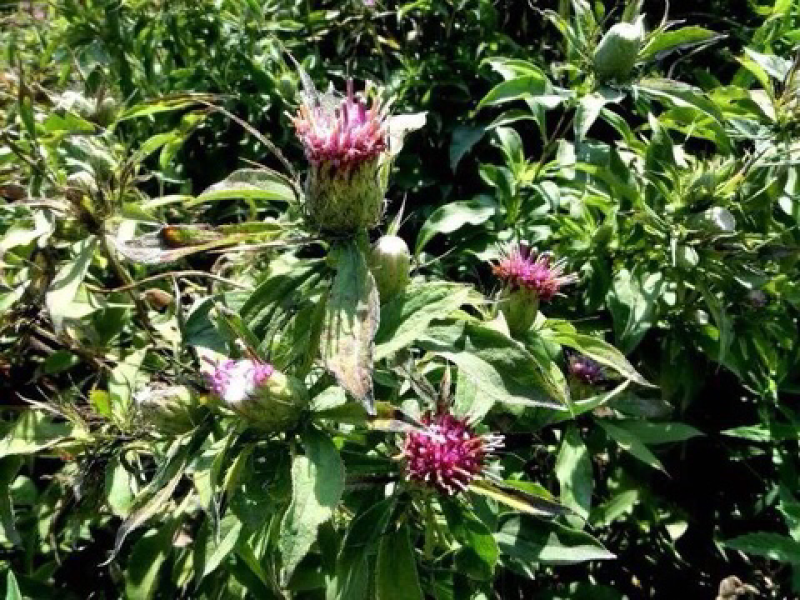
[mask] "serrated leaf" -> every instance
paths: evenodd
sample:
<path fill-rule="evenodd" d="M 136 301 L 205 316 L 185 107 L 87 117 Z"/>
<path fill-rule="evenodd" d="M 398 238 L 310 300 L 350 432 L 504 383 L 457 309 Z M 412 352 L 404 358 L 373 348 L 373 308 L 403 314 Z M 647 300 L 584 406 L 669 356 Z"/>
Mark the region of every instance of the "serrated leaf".
<path fill-rule="evenodd" d="M 427 328 L 433 320 L 445 318 L 467 301 L 471 289 L 462 285 L 443 282 L 427 282 L 408 286 L 403 293 L 382 307 L 380 326 L 375 337 L 375 361 L 381 360 L 413 343 Z"/>
<path fill-rule="evenodd" d="M 288 582 L 297 566 L 305 556 L 316 539 L 319 526 L 330 518 L 339 501 L 344 490 L 345 480 L 345 471 L 337 448 L 326 435 L 311 428 L 303 434 L 303 443 L 306 454 L 297 456 L 293 459 L 291 471 L 292 483 L 292 492 L 291 501 L 281 523 L 281 530 L 278 544 L 283 561 L 283 582 Z"/>

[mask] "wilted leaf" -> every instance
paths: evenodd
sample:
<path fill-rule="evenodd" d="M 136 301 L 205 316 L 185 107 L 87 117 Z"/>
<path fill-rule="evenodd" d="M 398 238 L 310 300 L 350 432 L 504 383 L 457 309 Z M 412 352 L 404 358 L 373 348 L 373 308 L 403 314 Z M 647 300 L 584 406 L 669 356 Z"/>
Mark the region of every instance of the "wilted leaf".
<path fill-rule="evenodd" d="M 321 341 L 322 356 L 327 368 L 336 378 L 339 384 L 361 402 L 371 413 L 374 409 L 373 386 L 372 379 L 374 340 L 379 321 L 379 296 L 374 280 L 363 255 L 354 242 L 339 247 L 338 268 L 327 302 Z"/>

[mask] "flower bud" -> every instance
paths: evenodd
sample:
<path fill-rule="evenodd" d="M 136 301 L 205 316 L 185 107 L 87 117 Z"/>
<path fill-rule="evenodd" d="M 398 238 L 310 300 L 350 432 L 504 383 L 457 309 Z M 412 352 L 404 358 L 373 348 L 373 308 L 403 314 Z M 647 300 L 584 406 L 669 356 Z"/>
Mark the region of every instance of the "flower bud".
<path fill-rule="evenodd" d="M 193 429 L 198 418 L 197 413 L 198 405 L 194 396 L 190 390 L 184 386 L 167 386 L 161 387 L 153 385 L 144 388 L 134 395 L 134 401 L 144 421 L 165 435 L 176 435 L 184 433 Z"/>
<path fill-rule="evenodd" d="M 602 365 L 594 360 L 586 356 L 578 354 L 572 354 L 568 360 L 568 368 L 570 387 L 572 394 L 575 399 L 582 399 L 593 396 L 597 393 L 596 386 L 606 381 L 606 373 Z"/>
<path fill-rule="evenodd" d="M 270 364 L 250 359 L 232 360 L 228 359 L 218 364 L 209 378 L 210 387 L 226 406 L 258 428 L 273 432 L 286 430 L 296 425 L 309 402 L 308 392 L 302 382 L 275 369 Z"/>
<path fill-rule="evenodd" d="M 634 23 L 619 23 L 610 28 L 603 37 L 595 50 L 593 58 L 594 69 L 596 77 L 602 82 L 613 80 L 624 81 L 629 77 L 635 65 L 644 37 L 643 21 L 641 17 Z"/>
<path fill-rule="evenodd" d="M 409 281 L 410 275 L 411 256 L 408 246 L 402 238 L 392 235 L 385 235 L 378 239 L 372 247 L 369 258 L 369 265 L 377 286 L 382 304 L 387 302 L 403 292 Z"/>

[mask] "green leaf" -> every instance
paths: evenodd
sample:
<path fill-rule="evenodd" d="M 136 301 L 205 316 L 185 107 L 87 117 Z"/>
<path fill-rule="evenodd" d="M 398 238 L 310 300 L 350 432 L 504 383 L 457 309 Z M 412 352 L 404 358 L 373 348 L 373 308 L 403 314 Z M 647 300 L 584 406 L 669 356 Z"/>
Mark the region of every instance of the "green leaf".
<path fill-rule="evenodd" d="M 679 50 L 693 47 L 713 41 L 722 37 L 714 32 L 699 26 L 690 26 L 667 31 L 662 31 L 653 36 L 640 53 L 639 59 L 644 61 L 653 60 L 660 60 L 672 52 Z"/>
<path fill-rule="evenodd" d="M 22 540 L 16 526 L 13 503 L 11 493 L 11 486 L 18 473 L 19 469 L 22 464 L 22 460 L 16 457 L 12 458 L 0 459 L 0 526 L 5 537 L 10 542 L 15 546 L 22 546 Z"/>
<path fill-rule="evenodd" d="M 663 275 L 659 273 L 645 273 L 640 270 L 632 272 L 626 269 L 622 269 L 615 275 L 607 301 L 613 317 L 615 334 L 618 345 L 622 352 L 627 355 L 636 348 L 655 321 L 657 313 L 658 302 L 665 284 Z"/>
<path fill-rule="evenodd" d="M 336 575 L 328 591 L 328 600 L 360 600 L 366 598 L 370 577 L 368 568 L 370 555 L 380 539 L 384 535 L 396 503 L 396 496 L 393 495 L 374 504 L 366 504 L 351 522 L 343 541 L 336 565 Z"/>
<path fill-rule="evenodd" d="M 7 573 L 6 594 L 6 600 L 24 600 L 20 590 L 15 576 L 13 572 L 9 569 Z"/>
<path fill-rule="evenodd" d="M 645 444 L 656 444 L 682 442 L 692 438 L 705 435 L 702 432 L 691 426 L 683 423 L 675 422 L 657 422 L 637 420 L 623 420 L 619 421 L 615 421 L 615 425 L 627 431 L 640 440 Z"/>
<path fill-rule="evenodd" d="M 576 141 L 580 141 L 584 139 L 591 127 L 600 115 L 603 109 L 607 104 L 621 101 L 625 96 L 620 92 L 606 88 L 602 88 L 596 92 L 589 93 L 581 98 L 575 113 L 574 126 Z"/>
<path fill-rule="evenodd" d="M 481 126 L 469 126 L 463 125 L 457 127 L 453 132 L 449 150 L 450 166 L 452 171 L 455 172 L 461 160 L 477 142 L 481 140 L 486 132 L 486 128 Z"/>
<path fill-rule="evenodd" d="M 188 463 L 203 442 L 208 436 L 208 430 L 199 427 L 188 442 L 183 439 L 177 439 L 171 446 L 158 471 L 151 482 L 136 496 L 129 515 L 118 529 L 115 538 L 114 547 L 107 563 L 115 559 L 129 534 L 145 524 L 153 517 L 161 512 L 171 499 L 174 492 L 182 479 Z"/>
<path fill-rule="evenodd" d="M 158 587 L 160 572 L 173 547 L 173 540 L 179 521 L 176 517 L 168 520 L 166 524 L 161 524 L 158 529 L 151 530 L 134 544 L 129 560 L 125 580 L 125 598 L 132 600 L 150 600 L 154 597 Z"/>
<path fill-rule="evenodd" d="M 208 546 L 205 553 L 206 557 L 202 566 L 201 577 L 205 577 L 217 569 L 224 559 L 232 552 L 240 537 L 242 530 L 242 523 L 232 514 L 227 514 L 220 523 L 219 535 L 211 535 Z"/>
<path fill-rule="evenodd" d="M 419 341 L 422 347 L 456 364 L 474 384 L 481 394 L 486 394 L 495 402 L 533 407 L 537 406 L 559 408 L 569 403 L 565 388 L 551 376 L 550 363 L 544 365 L 520 343 L 501 332 L 477 323 L 466 323 L 465 335 L 458 347 L 427 341 Z"/>
<path fill-rule="evenodd" d="M 441 506 L 448 525 L 449 531 L 461 545 L 456 554 L 456 567 L 458 571 L 474 579 L 481 581 L 489 581 L 493 576 L 499 555 L 497 544 L 487 525 L 471 512 L 452 502 L 442 502 Z"/>
<path fill-rule="evenodd" d="M 569 565 L 591 560 L 607 560 L 615 558 L 600 542 L 587 533 L 568 528 L 555 522 L 546 522 L 525 516 L 512 516 L 504 521 L 494 536 L 500 549 L 504 554 L 525 564 L 542 563 Z"/>
<path fill-rule="evenodd" d="M 560 499 L 563 504 L 573 510 L 584 519 L 588 517 L 591 506 L 593 487 L 593 476 L 591 459 L 575 425 L 571 424 L 565 430 L 556 462 L 555 471 L 560 487 Z"/>
<path fill-rule="evenodd" d="M 330 519 L 344 491 L 345 475 L 344 467 L 336 447 L 326 435 L 314 429 L 308 429 L 302 437 L 306 454 L 297 456 L 293 459 L 291 471 L 292 483 L 291 501 L 281 523 L 281 529 L 278 544 L 283 561 L 283 582 L 288 582 L 297 566 L 307 553 L 316 539 L 319 526 Z"/>
<path fill-rule="evenodd" d="M 746 554 L 764 557 L 773 560 L 794 564 L 800 564 L 800 543 L 787 536 L 769 532 L 755 532 L 722 542 L 724 546 L 733 550 L 737 550 Z"/>
<path fill-rule="evenodd" d="M 423 600 L 423 595 L 418 576 L 415 557 L 408 526 L 404 524 L 394 531 L 382 536 L 379 547 L 376 568 L 376 600 Z"/>
<path fill-rule="evenodd" d="M 486 222 L 496 213 L 497 207 L 496 202 L 488 195 L 479 195 L 469 200 L 453 202 L 440 207 L 434 211 L 420 228 L 415 249 L 415 254 L 419 254 L 431 239 L 438 234 L 451 234 L 466 225 L 480 225 Z"/>
<path fill-rule="evenodd" d="M 80 286 L 82 284 L 92 260 L 97 241 L 97 237 L 91 236 L 75 244 L 73 248 L 76 256 L 74 260 L 65 263 L 58 273 L 45 296 L 45 303 L 56 330 L 60 330 L 64 319 L 67 315 Z"/>
<path fill-rule="evenodd" d="M 335 377 L 337 382 L 365 406 L 370 413 L 374 411 L 373 385 L 372 380 L 374 337 L 378 328 L 380 313 L 378 291 L 364 256 L 354 241 L 339 247 L 337 273 L 333 282 L 326 306 L 321 342 L 322 357 L 326 367 Z"/>
<path fill-rule="evenodd" d="M 532 98 L 544 94 L 547 89 L 547 80 L 544 74 L 533 74 L 512 79 L 499 83 L 482 98 L 477 107 L 478 110 L 487 106 L 493 106 L 518 100 Z"/>
<path fill-rule="evenodd" d="M 286 178 L 270 170 L 262 169 L 242 169 L 234 172 L 223 180 L 209 187 L 196 198 L 184 204 L 188 208 L 204 203 L 235 199 L 241 199 L 271 201 L 278 201 L 290 203 L 296 201 L 295 189 Z"/>
<path fill-rule="evenodd" d="M 280 321 L 282 316 L 293 309 L 318 282 L 321 276 L 322 268 L 321 261 L 305 260 L 275 265 L 271 265 L 269 273 L 242 305 L 240 312 L 248 327 L 256 335 L 263 339 L 274 322 Z"/>
<path fill-rule="evenodd" d="M 439 281 L 412 285 L 406 288 L 403 293 L 382 307 L 380 325 L 375 337 L 375 361 L 381 360 L 406 347 L 418 339 L 426 330 L 432 321 L 445 318 L 467 301 L 471 290 L 466 286 Z"/>
<path fill-rule="evenodd" d="M 610 423 L 606 420 L 602 419 L 598 419 L 594 421 L 603 428 L 611 439 L 613 439 L 624 450 L 636 458 L 648 465 L 665 473 L 663 465 L 658 459 L 644 444 L 640 439 L 626 429 Z"/>
<path fill-rule="evenodd" d="M 70 422 L 54 422 L 51 415 L 35 410 L 25 410 L 0 442 L 0 458 L 15 455 L 29 455 L 53 447 L 64 441 L 72 438 L 75 434 L 75 427 Z"/>

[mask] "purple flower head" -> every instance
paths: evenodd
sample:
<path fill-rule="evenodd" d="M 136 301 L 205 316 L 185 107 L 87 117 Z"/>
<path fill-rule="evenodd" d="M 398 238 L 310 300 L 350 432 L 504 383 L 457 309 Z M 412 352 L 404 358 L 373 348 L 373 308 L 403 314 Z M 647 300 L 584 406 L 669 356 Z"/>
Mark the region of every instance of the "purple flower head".
<path fill-rule="evenodd" d="M 378 100 L 374 100 L 368 109 L 365 100 L 354 95 L 352 79 L 347 83 L 347 94 L 345 98 L 330 93 L 320 96 L 316 92 L 305 94 L 297 114 L 292 120 L 297 136 L 304 146 L 306 156 L 313 165 L 328 164 L 346 169 L 377 158 L 386 150 L 388 142 L 388 125 L 387 108 Z"/>
<path fill-rule="evenodd" d="M 495 450 L 503 446 L 503 438 L 499 435 L 476 435 L 464 419 L 459 419 L 446 412 L 441 412 L 434 414 L 428 413 L 423 419 L 424 429 L 409 432 L 405 438 L 402 455 L 404 460 L 407 479 L 437 490 L 448 495 L 454 495 L 467 489 L 470 483 L 484 474 L 487 462 Z"/>
<path fill-rule="evenodd" d="M 586 356 L 575 354 L 569 357 L 568 364 L 569 373 L 578 380 L 589 385 L 594 385 L 603 381 L 606 379 L 605 372 L 601 364 Z"/>
<path fill-rule="evenodd" d="M 218 363 L 208 377 L 209 384 L 213 392 L 227 404 L 233 406 L 239 405 L 253 395 L 274 373 L 274 368 L 269 363 L 248 359 L 227 359 Z"/>
<path fill-rule="evenodd" d="M 552 255 L 546 253 L 536 254 L 525 244 L 519 244 L 508 249 L 500 260 L 493 265 L 493 274 L 503 280 L 513 289 L 526 289 L 535 292 L 538 298 L 543 301 L 549 301 L 559 292 L 561 287 L 577 282 L 577 276 L 573 274 L 565 275 L 563 260 L 553 262 Z"/>

